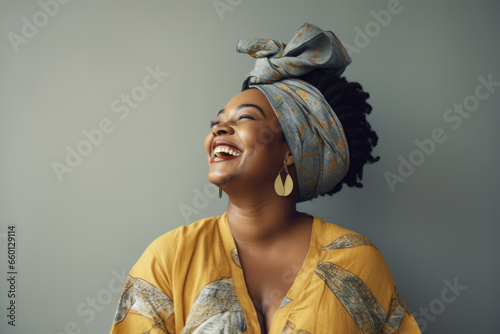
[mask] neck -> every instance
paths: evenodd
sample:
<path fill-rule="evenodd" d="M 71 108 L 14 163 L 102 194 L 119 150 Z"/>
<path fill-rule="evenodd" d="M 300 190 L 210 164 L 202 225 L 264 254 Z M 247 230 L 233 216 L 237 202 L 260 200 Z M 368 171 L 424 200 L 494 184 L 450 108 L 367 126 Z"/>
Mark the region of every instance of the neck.
<path fill-rule="evenodd" d="M 229 226 L 237 245 L 260 246 L 264 247 L 271 244 L 290 233 L 302 214 L 296 211 L 295 203 L 292 198 L 282 197 L 277 197 L 265 200 L 260 199 L 253 201 L 249 201 L 248 197 L 243 201 L 236 201 L 230 197 L 227 210 L 227 217 Z"/>

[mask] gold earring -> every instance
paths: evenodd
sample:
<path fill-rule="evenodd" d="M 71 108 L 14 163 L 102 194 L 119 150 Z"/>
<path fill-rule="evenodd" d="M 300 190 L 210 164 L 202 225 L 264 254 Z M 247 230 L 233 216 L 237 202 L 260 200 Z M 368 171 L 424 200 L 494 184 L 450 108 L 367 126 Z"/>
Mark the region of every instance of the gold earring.
<path fill-rule="evenodd" d="M 288 167 L 284 164 L 275 180 L 274 186 L 276 193 L 280 196 L 287 196 L 292 192 L 293 188 L 293 181 L 288 171 Z M 287 175 L 285 179 L 285 182 L 283 184 L 281 177 L 281 172 L 284 168 Z"/>
<path fill-rule="evenodd" d="M 218 195 L 219 193 L 219 198 L 223 197 L 222 196 L 222 192 L 221 188 L 219 188 L 219 191 Z"/>

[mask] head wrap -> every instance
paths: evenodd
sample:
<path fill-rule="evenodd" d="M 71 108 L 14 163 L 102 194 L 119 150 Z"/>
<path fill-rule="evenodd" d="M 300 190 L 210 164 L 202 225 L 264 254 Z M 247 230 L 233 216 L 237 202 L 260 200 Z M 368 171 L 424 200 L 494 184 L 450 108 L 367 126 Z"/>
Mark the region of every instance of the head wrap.
<path fill-rule="evenodd" d="M 274 40 L 252 39 L 240 39 L 237 44 L 237 52 L 246 53 L 257 59 L 254 68 L 245 79 L 244 88 L 254 87 L 260 90 L 266 97 L 277 116 L 294 159 L 297 174 L 299 191 L 299 202 L 312 199 L 331 190 L 346 175 L 349 165 L 349 152 L 343 128 L 332 108 L 319 90 L 304 81 L 294 78 L 308 73 L 316 69 L 320 69 L 330 76 L 340 76 L 351 60 L 341 43 L 332 32 L 326 32 L 311 24 L 304 24 L 287 45 Z"/>

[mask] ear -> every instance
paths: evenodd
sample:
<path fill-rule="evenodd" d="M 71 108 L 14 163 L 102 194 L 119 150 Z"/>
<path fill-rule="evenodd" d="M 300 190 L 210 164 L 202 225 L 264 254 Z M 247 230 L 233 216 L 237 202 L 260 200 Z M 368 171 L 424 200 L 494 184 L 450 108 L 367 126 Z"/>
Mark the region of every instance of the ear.
<path fill-rule="evenodd" d="M 288 148 L 287 150 L 284 161 L 286 166 L 290 166 L 294 164 L 294 161 L 293 156 L 290 150 Z"/>

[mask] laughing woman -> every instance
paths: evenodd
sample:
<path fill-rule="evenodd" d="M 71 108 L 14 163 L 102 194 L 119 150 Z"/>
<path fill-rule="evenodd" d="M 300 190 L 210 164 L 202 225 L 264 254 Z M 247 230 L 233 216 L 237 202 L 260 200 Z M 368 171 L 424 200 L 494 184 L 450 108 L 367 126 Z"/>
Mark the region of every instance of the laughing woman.
<path fill-rule="evenodd" d="M 368 95 L 358 83 L 350 83 L 340 76 L 351 61 L 343 46 L 333 33 L 305 23 L 287 45 L 273 40 L 239 40 L 237 50 L 257 58 L 256 65 L 243 84 L 243 91 L 232 98 L 218 114 L 205 141 L 205 147 L 209 165 L 208 180 L 229 196 L 227 211 L 222 216 L 207 218 L 178 228 L 158 238 L 149 246 L 130 272 L 119 302 L 111 333 L 377 333 L 420 333 L 416 322 L 397 289 L 380 251 L 365 236 L 296 210 L 296 203 L 341 190 L 342 186 L 360 187 L 364 164 L 378 161 L 371 153 L 377 142 L 377 136 L 365 119 L 372 109 L 366 102 Z"/>

